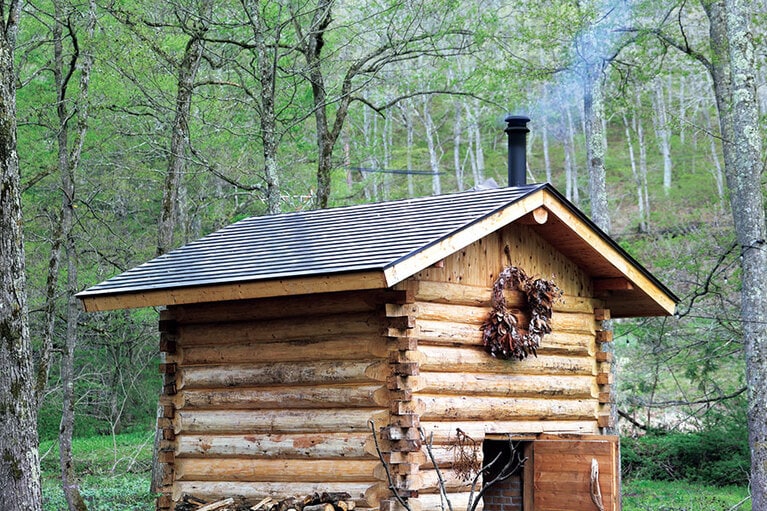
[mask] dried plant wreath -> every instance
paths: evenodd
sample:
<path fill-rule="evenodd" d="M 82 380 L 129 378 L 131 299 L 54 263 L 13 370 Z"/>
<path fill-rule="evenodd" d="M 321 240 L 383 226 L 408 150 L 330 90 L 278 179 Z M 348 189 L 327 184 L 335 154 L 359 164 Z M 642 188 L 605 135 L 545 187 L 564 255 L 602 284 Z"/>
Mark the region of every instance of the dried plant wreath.
<path fill-rule="evenodd" d="M 562 297 L 562 292 L 552 280 L 530 278 L 521 268 L 509 266 L 500 272 L 494 284 L 491 298 L 492 310 L 483 325 L 483 341 L 487 352 L 494 357 L 502 359 L 515 359 L 522 360 L 531 354 L 536 356 L 543 336 L 551 332 L 551 320 L 553 303 Z M 526 331 L 520 327 L 518 319 L 508 307 L 504 293 L 505 289 L 521 291 L 526 297 L 531 315 L 529 326 Z"/>

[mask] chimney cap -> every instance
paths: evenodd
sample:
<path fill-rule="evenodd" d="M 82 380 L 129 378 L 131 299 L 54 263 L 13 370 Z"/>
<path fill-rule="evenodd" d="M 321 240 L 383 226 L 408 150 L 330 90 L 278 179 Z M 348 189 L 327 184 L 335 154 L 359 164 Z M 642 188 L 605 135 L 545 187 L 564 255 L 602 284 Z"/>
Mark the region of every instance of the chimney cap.
<path fill-rule="evenodd" d="M 505 117 L 504 121 L 507 125 L 505 131 L 519 131 L 530 132 L 529 128 L 527 128 L 527 124 L 531 119 L 524 115 L 514 115 L 510 114 Z"/>

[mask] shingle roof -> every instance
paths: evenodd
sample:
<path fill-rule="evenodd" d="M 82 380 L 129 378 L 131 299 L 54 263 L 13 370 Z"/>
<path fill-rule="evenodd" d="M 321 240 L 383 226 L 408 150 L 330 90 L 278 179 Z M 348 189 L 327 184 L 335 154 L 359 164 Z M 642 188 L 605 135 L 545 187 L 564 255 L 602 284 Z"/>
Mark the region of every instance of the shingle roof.
<path fill-rule="evenodd" d="M 247 218 L 90 288 L 77 295 L 87 310 L 95 310 L 228 300 L 299 293 L 390 287 L 485 236 L 541 208 L 552 213 L 544 225 L 530 225 L 533 230 L 592 277 L 601 281 L 606 291 L 618 281 L 628 283 L 610 302 L 615 317 L 672 314 L 678 298 L 548 183 L 459 193 L 330 209 Z"/>
<path fill-rule="evenodd" d="M 78 296 L 82 297 L 112 292 L 130 292 L 159 289 L 360 271 L 383 270 L 520 199 L 547 185 L 529 185 L 521 187 L 493 189 L 329 209 L 246 218 L 88 289 Z"/>

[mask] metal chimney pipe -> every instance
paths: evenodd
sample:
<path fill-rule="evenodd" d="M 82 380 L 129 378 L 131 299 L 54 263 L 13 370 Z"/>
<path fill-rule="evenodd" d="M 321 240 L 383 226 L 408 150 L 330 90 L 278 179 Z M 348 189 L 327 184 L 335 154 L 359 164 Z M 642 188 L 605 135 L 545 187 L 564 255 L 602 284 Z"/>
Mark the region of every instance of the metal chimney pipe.
<path fill-rule="evenodd" d="M 526 135 L 530 130 L 526 127 L 531 118 L 518 115 L 509 115 L 503 120 L 508 124 L 504 131 L 508 134 L 508 183 L 509 187 L 522 186 L 526 184 Z"/>

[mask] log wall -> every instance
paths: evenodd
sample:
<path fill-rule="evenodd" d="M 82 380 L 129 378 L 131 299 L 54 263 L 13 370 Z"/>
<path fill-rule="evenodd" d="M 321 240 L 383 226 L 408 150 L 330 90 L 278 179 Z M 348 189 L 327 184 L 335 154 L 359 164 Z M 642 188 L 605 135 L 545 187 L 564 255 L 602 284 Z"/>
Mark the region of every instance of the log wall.
<path fill-rule="evenodd" d="M 422 444 L 421 430 L 432 443 L 433 452 L 455 506 L 468 499 L 470 487 L 450 470 L 458 428 L 478 443 L 480 459 L 482 440 L 513 434 L 567 433 L 596 434 L 605 423 L 610 400 L 609 359 L 599 348 L 611 338 L 601 327 L 610 314 L 594 296 L 590 278 L 525 225 L 512 225 L 473 244 L 388 290 L 367 290 L 169 307 L 160 315 L 161 348 L 164 353 L 161 430 L 164 477 L 158 507 L 167 510 L 185 494 L 211 499 L 234 495 L 257 498 L 299 496 L 326 491 L 348 491 L 361 507 L 392 508 L 388 478 L 401 496 L 417 500 L 424 510 L 439 509 L 438 476 Z M 482 347 L 481 326 L 490 310 L 491 287 L 499 271 L 509 264 L 521 267 L 528 275 L 554 279 L 565 295 L 555 306 L 552 333 L 544 338 L 537 356 L 521 361 L 500 361 L 489 356 Z M 505 296 L 524 324 L 526 302 L 521 293 L 509 291 Z M 379 462 L 369 423 L 373 422 L 389 473 Z"/>
<path fill-rule="evenodd" d="M 185 493 L 208 499 L 239 495 L 253 498 L 299 496 L 326 491 L 348 491 L 361 507 L 373 507 L 387 490 L 376 469 L 380 464 L 372 439 L 369 420 L 381 428 L 389 424 L 390 392 L 386 384 L 391 372 L 389 330 L 403 325 L 386 317 L 386 308 L 399 307 L 406 293 L 390 291 L 364 291 L 170 307 L 161 313 L 161 347 L 165 353 L 163 411 L 159 424 L 163 433 L 162 458 L 165 477 L 158 508 L 171 508 Z"/>
<path fill-rule="evenodd" d="M 410 345 L 417 348 L 408 358 L 418 363 L 417 373 L 408 383 L 412 393 L 412 409 L 418 413 L 421 425 L 432 444 L 452 496 L 459 501 L 470 491 L 469 485 L 453 477 L 451 467 L 458 428 L 476 442 L 480 459 L 484 438 L 501 438 L 507 434 L 531 435 L 546 433 L 596 434 L 606 418 L 609 395 L 608 359 L 601 353 L 599 342 L 608 340 L 602 333 L 602 321 L 608 313 L 600 300 L 594 299 L 590 277 L 526 226 L 515 224 L 477 242 L 416 275 L 400 286 L 413 292 L 411 328 L 407 333 Z M 518 266 L 531 276 L 553 279 L 564 292 L 563 300 L 555 305 L 551 334 L 544 337 L 537 356 L 520 361 L 494 359 L 483 350 L 481 327 L 490 310 L 491 289 L 497 275 L 507 265 Z M 414 488 L 418 492 L 423 509 L 439 509 L 438 487 L 431 461 L 423 459 Z M 524 324 L 526 300 L 520 292 L 506 292 L 507 302 L 520 310 L 519 318 Z"/>

